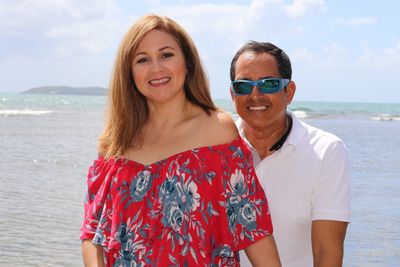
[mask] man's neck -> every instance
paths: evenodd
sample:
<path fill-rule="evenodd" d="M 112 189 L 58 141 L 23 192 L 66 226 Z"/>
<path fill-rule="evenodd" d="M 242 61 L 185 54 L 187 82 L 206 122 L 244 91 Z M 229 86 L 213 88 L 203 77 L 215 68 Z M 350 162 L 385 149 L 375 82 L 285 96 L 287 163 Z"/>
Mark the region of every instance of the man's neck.
<path fill-rule="evenodd" d="M 253 128 L 243 120 L 243 128 L 245 136 L 250 143 L 255 148 L 259 155 L 261 160 L 270 155 L 276 150 L 280 148 L 282 144 L 282 137 L 287 136 L 290 124 L 289 122 L 288 115 L 278 121 L 270 127 L 264 128 L 263 129 L 257 128 Z"/>

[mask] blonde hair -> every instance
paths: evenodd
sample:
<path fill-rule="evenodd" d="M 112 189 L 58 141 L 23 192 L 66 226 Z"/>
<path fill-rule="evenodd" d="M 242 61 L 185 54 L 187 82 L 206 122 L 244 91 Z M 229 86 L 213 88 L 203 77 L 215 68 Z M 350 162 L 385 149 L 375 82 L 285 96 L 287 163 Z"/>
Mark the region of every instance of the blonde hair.
<path fill-rule="evenodd" d="M 141 130 L 148 119 L 149 113 L 146 99 L 137 89 L 133 78 L 131 66 L 133 61 L 133 57 L 139 44 L 147 33 L 153 30 L 159 30 L 167 33 L 174 37 L 182 50 L 185 60 L 187 71 L 184 85 L 184 89 L 186 97 L 190 102 L 200 107 L 209 115 L 216 107 L 212 100 L 210 95 L 208 79 L 204 70 L 197 50 L 191 38 L 181 26 L 168 17 L 155 15 L 147 15 L 138 19 L 128 31 L 125 35 L 121 43 L 115 60 L 112 78 L 110 84 L 108 99 L 108 106 L 106 112 L 106 125 L 99 139 L 99 152 L 106 158 L 122 156 L 130 147 L 140 148 L 142 144 Z"/>

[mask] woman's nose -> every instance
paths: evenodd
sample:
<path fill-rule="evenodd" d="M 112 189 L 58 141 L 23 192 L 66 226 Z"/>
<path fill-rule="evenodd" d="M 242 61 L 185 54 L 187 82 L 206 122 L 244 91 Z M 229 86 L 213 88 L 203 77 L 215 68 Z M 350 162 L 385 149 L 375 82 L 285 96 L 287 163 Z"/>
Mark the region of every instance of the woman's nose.
<path fill-rule="evenodd" d="M 151 72 L 155 73 L 160 71 L 162 68 L 162 63 L 157 60 L 153 60 L 151 64 Z"/>

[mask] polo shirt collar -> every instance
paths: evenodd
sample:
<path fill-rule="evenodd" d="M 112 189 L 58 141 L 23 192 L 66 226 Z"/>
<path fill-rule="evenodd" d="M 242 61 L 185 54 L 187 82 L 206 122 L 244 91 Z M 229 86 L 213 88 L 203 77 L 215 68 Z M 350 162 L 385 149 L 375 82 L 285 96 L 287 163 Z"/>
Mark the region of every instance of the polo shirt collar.
<path fill-rule="evenodd" d="M 299 146 L 300 146 L 301 142 L 301 139 L 304 134 L 305 129 L 301 122 L 292 111 L 287 110 L 287 114 L 292 118 L 292 129 L 283 145 L 281 146 L 280 150 L 285 148 L 289 146 L 293 148 L 294 149 Z M 253 150 L 255 150 L 254 148 L 248 140 L 245 135 L 243 126 L 244 122 L 242 118 L 238 117 L 236 121 L 236 125 L 238 129 L 240 135 L 244 140 L 249 147 Z"/>
<path fill-rule="evenodd" d="M 303 124 L 297 117 L 294 113 L 288 110 L 287 109 L 287 113 L 292 119 L 292 128 L 291 132 L 286 140 L 285 144 L 283 145 L 289 145 L 293 147 L 294 148 L 298 148 L 302 143 L 302 137 L 304 136 L 306 129 Z"/>

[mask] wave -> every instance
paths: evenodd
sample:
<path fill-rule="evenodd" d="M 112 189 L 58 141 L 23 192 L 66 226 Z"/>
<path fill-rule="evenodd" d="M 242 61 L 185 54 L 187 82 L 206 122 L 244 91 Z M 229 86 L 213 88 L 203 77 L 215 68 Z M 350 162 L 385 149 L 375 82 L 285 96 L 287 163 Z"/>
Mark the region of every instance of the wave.
<path fill-rule="evenodd" d="M 371 120 L 380 121 L 400 121 L 400 116 L 394 116 L 390 114 L 378 114 L 380 115 L 370 117 Z"/>
<path fill-rule="evenodd" d="M 293 111 L 292 111 L 296 116 L 297 117 L 301 119 L 309 118 L 310 117 L 306 111 L 304 110 L 295 110 Z"/>
<path fill-rule="evenodd" d="M 21 109 L 10 109 L 6 110 L 0 110 L 0 116 L 6 116 L 4 117 L 11 116 L 27 116 L 31 115 L 38 116 L 52 113 L 54 111 L 48 110 L 39 110 Z"/>

